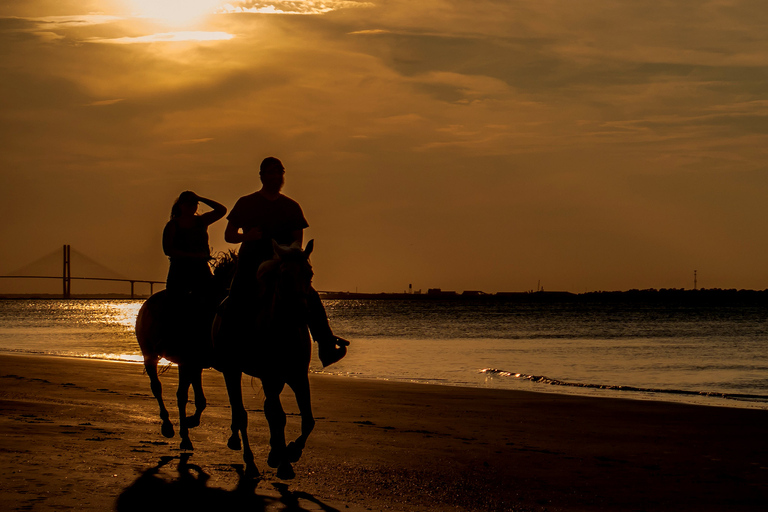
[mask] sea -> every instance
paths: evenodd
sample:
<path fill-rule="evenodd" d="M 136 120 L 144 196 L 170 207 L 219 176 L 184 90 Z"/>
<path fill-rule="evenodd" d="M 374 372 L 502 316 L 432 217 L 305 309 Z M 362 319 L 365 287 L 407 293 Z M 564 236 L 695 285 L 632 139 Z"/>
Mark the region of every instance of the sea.
<path fill-rule="evenodd" d="M 347 357 L 324 370 L 314 355 L 310 371 L 349 377 L 430 384 L 663 401 L 727 407 L 768 409 L 768 303 L 711 304 L 554 300 L 545 301 L 340 299 L 323 301 L 335 334 L 351 341 Z M 144 300 L 99 300 L 0 299 L 0 353 L 35 354 L 120 361 L 139 364 L 142 358 L 134 333 L 135 318 Z"/>

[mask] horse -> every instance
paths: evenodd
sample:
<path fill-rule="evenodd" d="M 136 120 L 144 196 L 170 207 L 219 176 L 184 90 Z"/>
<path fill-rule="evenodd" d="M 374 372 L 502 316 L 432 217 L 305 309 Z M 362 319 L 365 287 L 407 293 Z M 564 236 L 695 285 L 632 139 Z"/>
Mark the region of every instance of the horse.
<path fill-rule="evenodd" d="M 207 293 L 200 296 L 189 294 L 176 294 L 163 290 L 151 295 L 142 305 L 136 319 L 135 334 L 143 356 L 145 370 L 150 380 L 151 390 L 159 405 L 162 435 L 170 439 L 176 434 L 162 397 L 162 387 L 158 374 L 158 363 L 161 357 L 178 365 L 178 388 L 176 394 L 179 416 L 180 450 L 190 450 L 194 448 L 189 436 L 189 429 L 199 426 L 201 415 L 207 404 L 202 385 L 202 369 L 214 366 L 214 355 L 211 337 L 211 330 L 217 307 L 225 296 L 236 262 L 236 255 L 230 251 L 219 256 L 213 263 L 214 275 Z M 185 416 L 190 386 L 194 389 L 195 413 L 191 416 Z"/>
<path fill-rule="evenodd" d="M 250 316 L 244 323 L 242 317 L 249 314 L 241 307 L 236 311 L 222 310 L 223 315 L 239 316 L 239 327 L 234 330 L 225 330 L 226 322 L 238 322 L 238 320 L 217 314 L 214 324 L 214 346 L 224 354 L 220 369 L 224 376 L 232 413 L 231 436 L 226 444 L 231 450 L 242 450 L 247 475 L 259 476 L 248 440 L 247 429 L 248 419 L 243 400 L 241 384 L 243 374 L 261 379 L 264 396 L 264 413 L 268 423 L 270 435 L 270 450 L 267 460 L 268 467 L 277 468 L 277 478 L 289 479 L 295 476 L 292 464 L 299 460 L 307 440 L 315 425 L 311 405 L 308 373 L 311 354 L 311 340 L 309 335 L 307 298 L 312 291 L 311 284 L 313 274 L 309 259 L 314 243 L 312 239 L 303 250 L 298 242 L 288 248 L 273 243 L 275 259 L 263 263 L 258 270 L 260 298 L 256 307 L 250 309 Z M 279 396 L 287 384 L 293 390 L 301 416 L 301 433 L 295 440 L 287 445 L 285 436 L 286 418 Z"/>

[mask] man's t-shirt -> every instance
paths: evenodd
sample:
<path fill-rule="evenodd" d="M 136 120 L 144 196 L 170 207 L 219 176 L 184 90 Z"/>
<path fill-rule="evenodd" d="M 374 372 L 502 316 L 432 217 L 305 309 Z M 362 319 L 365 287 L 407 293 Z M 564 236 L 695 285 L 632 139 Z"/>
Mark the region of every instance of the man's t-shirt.
<path fill-rule="evenodd" d="M 292 233 L 297 230 L 306 229 L 308 225 L 300 206 L 297 202 L 281 194 L 276 200 L 269 200 L 257 192 L 240 198 L 227 217 L 230 223 L 245 232 L 255 227 L 262 229 L 262 238 L 258 240 L 242 242 L 238 256 L 241 261 L 258 264 L 273 257 L 272 239 L 282 245 L 288 245 L 294 242 Z"/>

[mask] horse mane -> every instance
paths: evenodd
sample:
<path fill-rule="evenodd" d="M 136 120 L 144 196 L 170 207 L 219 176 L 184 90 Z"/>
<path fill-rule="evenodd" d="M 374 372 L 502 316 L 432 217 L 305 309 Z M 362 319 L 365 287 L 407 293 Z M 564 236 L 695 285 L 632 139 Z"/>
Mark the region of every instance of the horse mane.
<path fill-rule="evenodd" d="M 238 256 L 237 251 L 230 249 L 230 250 L 217 253 L 211 263 L 215 283 L 217 289 L 226 290 L 229 286 L 234 275 L 237 266 Z"/>
<path fill-rule="evenodd" d="M 218 252 L 215 256 L 211 264 L 215 276 L 226 274 L 230 275 L 233 273 L 238 261 L 238 254 L 236 250 L 230 249 L 231 250 Z"/>

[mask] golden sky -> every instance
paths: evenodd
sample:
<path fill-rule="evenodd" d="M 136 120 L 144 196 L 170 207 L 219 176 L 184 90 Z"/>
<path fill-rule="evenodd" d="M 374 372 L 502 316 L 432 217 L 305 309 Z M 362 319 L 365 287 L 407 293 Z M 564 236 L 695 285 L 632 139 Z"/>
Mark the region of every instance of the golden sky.
<path fill-rule="evenodd" d="M 387 292 L 440 287 L 445 290 L 521 291 L 533 289 L 581 291 L 692 287 L 696 269 L 699 287 L 768 289 L 768 220 L 765 215 L 768 141 L 768 4 L 760 0 L 660 0 L 652 2 L 608 0 L 241 1 L 189 0 L 7 0 L 0 4 L 0 203 L 5 221 L 1 224 L 0 273 L 8 273 L 66 244 L 129 277 L 163 280 L 168 266 L 159 241 L 175 197 L 186 188 L 232 207 L 237 198 L 259 188 L 257 165 L 266 155 L 279 157 L 287 168 L 285 193 L 301 203 L 310 225 L 304 240 L 315 238 L 315 287 L 320 290 Z M 224 251 L 223 220 L 210 229 L 212 247 Z"/>

